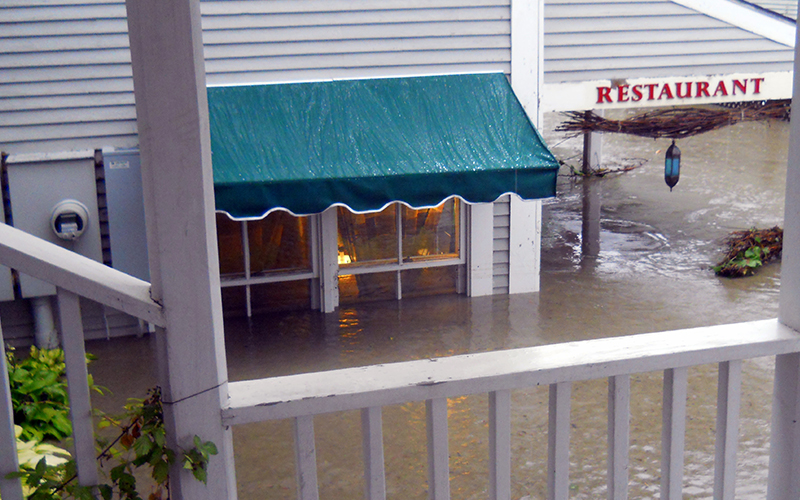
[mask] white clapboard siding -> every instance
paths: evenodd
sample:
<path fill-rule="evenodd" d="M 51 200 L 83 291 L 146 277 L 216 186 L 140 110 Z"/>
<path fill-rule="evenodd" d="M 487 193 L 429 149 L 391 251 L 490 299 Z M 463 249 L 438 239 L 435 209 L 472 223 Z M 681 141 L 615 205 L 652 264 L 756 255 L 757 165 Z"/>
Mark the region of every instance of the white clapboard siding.
<path fill-rule="evenodd" d="M 119 0 L 34 0 L 28 1 L 6 0 L 0 4 L 0 67 L 4 68 L 0 80 L 0 149 L 7 153 L 48 152 L 82 149 L 96 149 L 108 145 L 127 147 L 137 145 L 125 3 Z"/>
<path fill-rule="evenodd" d="M 795 20 L 797 17 L 798 2 L 791 0 L 751 0 L 751 2 L 761 7 Z"/>
<path fill-rule="evenodd" d="M 208 84 L 215 85 L 469 72 L 510 71 L 510 0 L 281 0 L 201 1 L 201 7 Z M 9 153 L 43 152 L 110 147 L 133 147 L 138 145 L 124 0 L 6 0 L 0 4 L 0 110 L 0 150 Z"/>
<path fill-rule="evenodd" d="M 208 78 L 210 84 L 249 83 L 427 74 L 458 72 L 510 71 L 510 3 L 506 0 L 347 0 L 294 0 L 269 2 L 205 2 L 201 4 Z"/>
<path fill-rule="evenodd" d="M 791 47 L 685 6 L 686 2 L 613 0 L 548 0 L 545 4 L 545 83 L 553 83 L 622 78 L 679 76 L 788 71 L 792 69 L 793 51 Z M 788 24 L 786 20 L 752 6 L 752 17 L 761 17 L 766 22 Z M 741 8 L 741 3 L 731 2 Z"/>
<path fill-rule="evenodd" d="M 201 7 L 208 84 L 215 85 L 381 77 L 444 73 L 501 71 L 510 74 L 510 0 L 202 0 Z M 0 151 L 17 153 L 138 146 L 134 110 L 125 6 L 123 0 L 6 0 L 0 3 L 0 90 Z M 545 8 L 545 83 L 601 79 L 784 71 L 791 69 L 791 48 L 763 37 L 670 0 L 547 0 Z M 768 15 L 756 10 L 753 15 Z"/>
<path fill-rule="evenodd" d="M 492 265 L 492 282 L 494 294 L 509 294 L 510 231 L 510 209 L 511 205 L 509 195 L 505 195 L 493 203 L 493 242 Z"/>

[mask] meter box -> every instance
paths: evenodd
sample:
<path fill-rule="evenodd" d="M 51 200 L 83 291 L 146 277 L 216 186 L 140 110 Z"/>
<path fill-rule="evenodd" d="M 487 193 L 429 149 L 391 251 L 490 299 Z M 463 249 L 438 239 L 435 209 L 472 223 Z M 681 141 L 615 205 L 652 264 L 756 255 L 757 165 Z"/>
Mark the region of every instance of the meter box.
<path fill-rule="evenodd" d="M 114 268 L 143 280 L 150 281 L 149 268 L 140 159 L 138 150 L 123 150 L 103 149 L 103 159 L 112 263 Z"/>
<path fill-rule="evenodd" d="M 54 155 L 12 155 L 7 158 L 8 184 L 14 227 L 102 263 L 102 251 L 98 213 L 94 151 L 81 151 Z M 32 277 L 20 274 L 21 295 L 26 298 L 56 294 L 55 287 Z"/>

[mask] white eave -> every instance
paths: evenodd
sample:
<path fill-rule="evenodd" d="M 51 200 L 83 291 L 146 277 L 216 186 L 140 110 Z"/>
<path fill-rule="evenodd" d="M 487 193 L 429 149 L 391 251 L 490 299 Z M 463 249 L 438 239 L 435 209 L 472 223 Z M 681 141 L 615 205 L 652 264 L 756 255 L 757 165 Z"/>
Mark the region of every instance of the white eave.
<path fill-rule="evenodd" d="M 675 3 L 691 9 L 732 25 L 789 47 L 795 48 L 795 24 L 777 16 L 771 16 L 757 9 L 743 3 L 726 0 L 671 0 Z"/>

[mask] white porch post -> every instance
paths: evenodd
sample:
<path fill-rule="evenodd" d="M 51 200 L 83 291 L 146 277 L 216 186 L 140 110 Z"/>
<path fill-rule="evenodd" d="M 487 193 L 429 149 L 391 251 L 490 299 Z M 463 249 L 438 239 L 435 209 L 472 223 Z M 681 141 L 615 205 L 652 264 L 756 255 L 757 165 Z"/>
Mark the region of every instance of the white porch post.
<path fill-rule="evenodd" d="M 493 205 L 489 203 L 477 203 L 470 205 L 467 219 L 468 231 L 468 240 L 469 250 L 467 256 L 467 295 L 471 297 L 487 296 L 493 294 L 492 271 L 493 239 Z"/>
<path fill-rule="evenodd" d="M 510 212 L 509 271 L 509 294 L 536 292 L 540 291 L 541 244 L 542 204 L 540 200 L 524 200 L 515 195 L 511 195 Z"/>
<path fill-rule="evenodd" d="M 786 500 L 800 498 L 800 411 L 800 354 L 794 353 L 776 357 L 768 485 L 767 500 Z M 800 331 L 800 115 L 793 105 L 789 148 L 784 219 L 784 240 L 782 256 L 779 322 Z M 798 37 L 795 48 L 793 103 L 800 102 L 800 52 L 800 37 Z"/>
<path fill-rule="evenodd" d="M 544 0 L 511 0 L 511 85 L 532 123 L 538 128 L 543 122 L 540 103 L 543 80 L 543 66 Z M 541 200 L 523 200 L 511 195 L 509 257 L 509 294 L 539 292 L 541 228 Z"/>
<path fill-rule="evenodd" d="M 543 81 L 544 13 L 544 0 L 511 0 L 511 85 L 531 121 L 537 128 L 542 124 L 541 99 L 541 90 Z"/>
<path fill-rule="evenodd" d="M 191 447 L 194 434 L 216 443 L 220 453 L 210 460 L 207 487 L 197 481 L 177 463 L 171 471 L 172 498 L 179 500 L 223 500 L 236 498 L 230 430 L 222 427 L 221 406 L 227 403 L 227 372 L 222 324 L 219 272 L 215 224 L 206 86 L 198 0 L 126 0 L 140 144 L 153 299 L 162 303 L 167 327 L 157 329 L 165 419 L 171 446 Z"/>
<path fill-rule="evenodd" d="M 601 169 L 603 146 L 603 134 L 595 132 L 584 133 L 584 144 L 582 168 L 582 172 L 588 174 L 594 169 Z M 602 117 L 606 113 L 601 109 L 591 111 L 597 115 Z M 586 113 L 590 113 L 588 110 Z"/>

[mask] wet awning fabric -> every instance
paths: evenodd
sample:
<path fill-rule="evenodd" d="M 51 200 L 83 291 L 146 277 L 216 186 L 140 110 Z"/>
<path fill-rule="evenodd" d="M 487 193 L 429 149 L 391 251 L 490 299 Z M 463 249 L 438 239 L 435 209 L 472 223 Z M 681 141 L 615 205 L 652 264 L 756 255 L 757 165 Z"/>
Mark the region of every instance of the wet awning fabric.
<path fill-rule="evenodd" d="M 455 195 L 468 202 L 490 202 L 511 191 L 528 200 L 554 196 L 558 163 L 524 112 L 503 74 L 479 74 L 243 86 L 213 87 L 208 89 L 212 155 L 217 210 L 237 219 L 259 219 L 275 209 L 285 209 L 297 215 L 318 213 L 333 205 L 345 205 L 357 212 L 378 210 L 397 200 L 415 208 L 432 207 Z"/>

